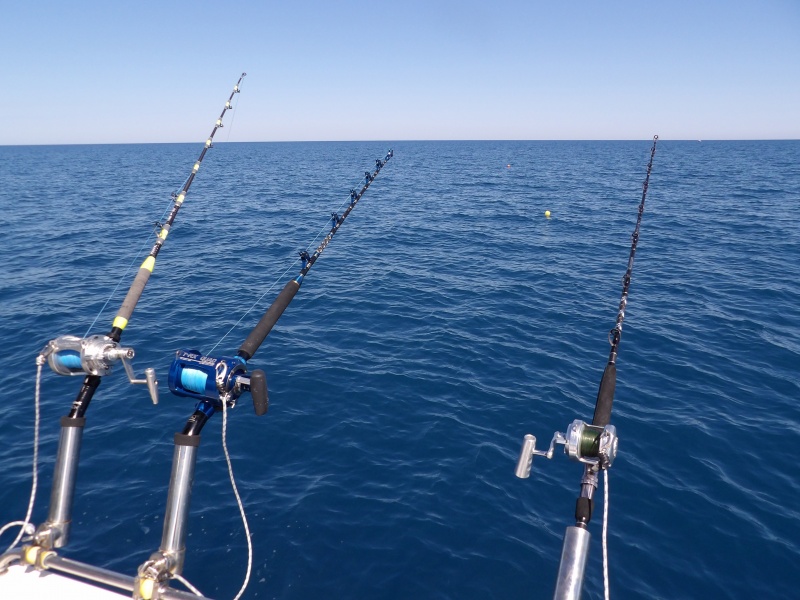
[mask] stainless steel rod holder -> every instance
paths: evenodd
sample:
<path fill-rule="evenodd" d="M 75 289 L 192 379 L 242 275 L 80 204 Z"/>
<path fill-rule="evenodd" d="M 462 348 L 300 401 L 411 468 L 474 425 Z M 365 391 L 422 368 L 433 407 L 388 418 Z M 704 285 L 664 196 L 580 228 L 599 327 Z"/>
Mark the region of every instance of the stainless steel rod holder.
<path fill-rule="evenodd" d="M 185 543 L 190 502 L 199 440 L 199 436 L 185 436 L 177 434 L 175 447 L 161 545 L 159 549 L 162 555 L 169 557 L 174 561 L 169 571 L 174 575 L 181 573 L 185 557 Z M 189 444 L 180 442 L 186 442 L 188 437 Z M 190 443 L 197 441 L 194 445 Z"/>
<path fill-rule="evenodd" d="M 85 419 L 81 418 L 71 419 L 65 416 L 61 421 L 61 429 L 57 454 L 54 471 L 48 520 L 38 528 L 35 537 L 36 543 L 46 548 L 61 548 L 68 542 L 70 530 L 72 509 L 79 458 Z"/>
<path fill-rule="evenodd" d="M 575 526 L 571 526 L 566 529 L 555 592 L 553 596 L 554 600 L 579 600 L 582 592 L 585 568 L 588 556 L 588 551 L 591 535 L 587 530 Z"/>

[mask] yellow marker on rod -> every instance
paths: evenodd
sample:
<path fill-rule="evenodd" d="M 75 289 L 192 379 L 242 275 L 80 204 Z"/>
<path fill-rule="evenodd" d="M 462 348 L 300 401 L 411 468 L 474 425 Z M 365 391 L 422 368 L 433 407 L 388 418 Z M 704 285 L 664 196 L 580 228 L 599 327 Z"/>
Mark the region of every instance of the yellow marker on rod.
<path fill-rule="evenodd" d="M 232 108 L 231 101 L 235 93 L 239 92 L 239 85 L 246 74 L 243 73 L 225 105 L 211 133 L 207 139 L 198 160 L 193 164 L 190 175 L 173 201 L 174 203 L 168 217 L 163 225 L 149 254 L 141 265 L 127 294 L 112 324 L 112 330 L 109 335 L 114 341 L 118 341 L 129 320 L 136 305 L 154 269 L 157 256 L 167 236 L 177 214 L 183 203 L 195 176 L 199 170 L 204 157 L 208 149 L 212 147 L 214 135 L 222 125 L 222 120 L 226 111 Z"/>

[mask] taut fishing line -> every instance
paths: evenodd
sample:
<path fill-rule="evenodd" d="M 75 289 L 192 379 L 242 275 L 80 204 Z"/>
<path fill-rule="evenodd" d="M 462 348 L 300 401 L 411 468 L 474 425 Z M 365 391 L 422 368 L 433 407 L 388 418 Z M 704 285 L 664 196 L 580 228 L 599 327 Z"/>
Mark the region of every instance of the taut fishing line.
<path fill-rule="evenodd" d="M 219 345 L 261 302 L 266 295 L 274 289 L 276 285 L 282 281 L 286 274 L 294 268 L 301 259 L 297 258 L 279 275 L 275 279 L 263 293 L 214 345 L 208 352 L 209 354 L 215 350 Z M 309 244 L 306 245 L 301 254 L 306 253 L 314 246 L 319 238 L 330 231 L 330 227 L 323 226 L 318 232 Z M 341 201 L 335 208 L 335 213 L 338 213 L 344 206 L 348 204 L 348 200 L 352 199 L 352 196 L 348 196 L 345 200 Z M 359 183 L 363 182 L 365 178 L 362 178 Z"/>
<path fill-rule="evenodd" d="M 120 277 L 116 285 L 87 330 L 83 337 L 87 336 L 105 310 L 134 265 L 140 257 L 142 252 L 148 243 L 162 226 L 162 222 L 167 216 L 177 196 L 177 192 L 171 193 L 171 199 L 167 204 L 159 220 L 155 222 L 155 226 L 139 248 L 126 269 Z M 234 106 L 230 106 L 230 98 L 226 105 L 223 116 L 226 110 L 231 110 L 232 114 L 227 137 L 226 142 L 228 142 L 232 133 L 232 128 L 234 123 L 239 101 L 237 96 Z M 191 174 L 184 181 L 180 189 L 188 193 L 188 188 L 187 183 L 191 184 L 190 179 L 193 174 Z M 205 153 L 203 153 L 198 162 L 202 162 Z M 220 116 L 218 127 L 222 127 Z M 242 82 L 240 77 L 237 87 Z M 205 148 L 211 148 L 210 144 Z M 215 132 L 212 132 L 212 139 Z M 230 97 L 233 98 L 234 94 Z"/>
<path fill-rule="evenodd" d="M 114 320 L 109 334 L 80 338 L 68 335 L 51 340 L 36 358 L 37 369 L 35 388 L 35 418 L 32 487 L 25 520 L 8 524 L 0 529 L 0 535 L 12 526 L 21 525 L 21 530 L 7 552 L 15 547 L 25 533 L 31 533 L 29 524 L 35 500 L 38 481 L 38 457 L 40 410 L 40 395 L 42 368 L 46 361 L 54 372 L 61 375 L 85 375 L 84 383 L 68 415 L 61 420 L 61 432 L 55 464 L 50 509 L 47 521 L 33 531 L 32 545 L 26 549 L 21 557 L 26 564 L 36 564 L 37 569 L 59 569 L 56 565 L 45 564 L 42 557 L 49 556 L 55 562 L 57 553 L 52 549 L 62 547 L 68 542 L 79 453 L 86 419 L 84 415 L 102 377 L 110 373 L 114 363 L 121 360 L 131 383 L 147 383 L 153 402 L 157 404 L 158 394 L 154 369 L 146 369 L 146 380 L 136 380 L 131 365 L 126 361 L 134 358 L 133 348 L 121 348 L 118 343 L 152 272 L 159 252 L 207 152 L 212 147 L 215 134 L 223 126 L 222 120 L 227 110 L 232 110 L 231 102 L 246 74 L 242 72 L 180 192 L 172 194 L 172 204 L 162 215 L 164 222 L 156 221 L 157 237 L 149 255 L 142 264 Z M 86 332 L 91 330 L 130 270 L 130 265 Z M 136 261 L 155 232 L 153 230 L 138 251 L 131 264 Z M 83 575 L 92 581 L 104 581 L 87 575 Z M 95 569 L 86 564 L 79 568 Z M 72 573 L 80 575 L 84 571 Z"/>
<path fill-rule="evenodd" d="M 222 442 L 229 476 L 243 522 L 248 549 L 247 568 L 243 584 L 235 599 L 240 598 L 248 585 L 252 571 L 252 541 L 243 503 L 236 484 L 227 444 L 228 410 L 236 405 L 237 400 L 245 391 L 251 394 L 256 415 L 262 416 L 268 411 L 266 376 L 263 370 L 257 369 L 248 372 L 248 363 L 296 294 L 308 272 L 393 153 L 390 149 L 383 161 L 377 158 L 374 172 L 366 171 L 360 190 L 351 189 L 349 206 L 341 216 L 334 211 L 328 232 L 313 254 L 309 254 L 308 247 L 300 253 L 301 273 L 286 284 L 240 347 L 236 356 L 214 356 L 191 349 L 178 350 L 169 371 L 169 388 L 175 395 L 198 400 L 193 413 L 187 421 L 182 431 L 174 436 L 175 450 L 161 547 L 138 569 L 137 586 L 148 593 L 158 585 L 172 576 L 175 556 L 183 556 L 185 549 L 186 521 L 188 514 L 188 500 L 194 480 L 196 460 L 202 429 L 215 412 L 223 411 Z M 284 273 L 296 265 L 296 260 Z M 214 348 L 228 335 L 229 330 Z"/>
<path fill-rule="evenodd" d="M 602 539 L 603 561 L 604 596 L 606 600 L 610 600 L 609 573 L 608 546 L 607 538 L 608 526 L 609 496 L 609 469 L 603 469 L 604 479 L 604 495 L 603 516 Z"/>
<path fill-rule="evenodd" d="M 110 373 L 114 362 L 121 360 L 131 383 L 147 383 L 153 403 L 157 403 L 158 391 L 154 369 L 146 369 L 144 380 L 136 380 L 128 361 L 134 357 L 134 349 L 120 347 L 119 342 L 139 301 L 155 267 L 157 257 L 170 232 L 174 222 L 207 153 L 213 146 L 214 137 L 223 124 L 223 119 L 227 111 L 233 109 L 231 102 L 236 94 L 240 91 L 239 87 L 246 74 L 242 72 L 189 174 L 179 192 L 173 192 L 170 205 L 160 220 L 155 223 L 158 232 L 149 254 L 141 264 L 113 321 L 111 331 L 106 336 L 98 335 L 89 337 L 63 336 L 51 341 L 43 351 L 52 370 L 61 375 L 85 375 L 84 383 L 67 418 L 72 419 L 83 419 L 89 404 L 104 375 Z M 120 286 L 119 282 L 108 299 L 88 330 L 93 327 Z M 144 245 L 152 238 L 153 232 L 148 237 Z M 72 426 L 80 426 L 76 420 Z M 141 253 L 140 249 L 134 262 Z"/>
<path fill-rule="evenodd" d="M 88 328 L 83 337 L 87 337 L 90 332 L 118 291 L 124 280 L 126 279 L 132 268 L 140 258 L 143 251 L 156 233 L 157 227 L 153 227 L 151 231 L 141 245 L 125 270 L 120 277 L 116 285 Z M 167 204 L 160 218 L 156 223 L 156 225 L 160 224 L 167 215 L 173 202 L 171 199 Z M 176 196 L 173 192 L 173 198 Z"/>
<path fill-rule="evenodd" d="M 208 352 L 209 354 L 214 351 L 217 347 L 245 318 L 252 310 L 258 306 L 266 295 L 275 288 L 275 287 L 289 271 L 293 269 L 296 264 L 301 260 L 298 258 L 285 269 L 261 295 L 239 319 L 218 341 Z"/>
<path fill-rule="evenodd" d="M 618 439 L 615 426 L 610 424 L 616 381 L 616 360 L 627 303 L 632 271 L 658 136 L 654 136 L 635 227 L 631 240 L 631 247 L 626 271 L 622 281 L 623 287 L 615 327 L 609 332 L 610 354 L 600 382 L 592 424 L 576 419 L 570 424 L 565 433 L 555 432 L 547 451 L 536 448 L 536 436 L 525 435 L 516 470 L 516 477 L 529 478 L 534 455 L 552 458 L 556 445 L 563 445 L 568 458 L 584 464 L 584 471 L 575 510 L 575 525 L 566 529 L 554 596 L 554 600 L 576 600 L 581 596 L 591 534 L 588 527 L 591 519 L 594 505 L 593 498 L 599 484 L 598 473 L 602 471 L 605 476 L 602 538 L 604 594 L 606 600 L 610 597 L 608 573 L 608 471 L 616 458 L 618 447 Z"/>
<path fill-rule="evenodd" d="M 228 134 L 226 139 L 226 143 L 229 142 L 232 132 L 232 128 L 234 124 L 240 98 L 236 98 L 235 104 L 232 111 L 231 122 L 229 126 Z"/>

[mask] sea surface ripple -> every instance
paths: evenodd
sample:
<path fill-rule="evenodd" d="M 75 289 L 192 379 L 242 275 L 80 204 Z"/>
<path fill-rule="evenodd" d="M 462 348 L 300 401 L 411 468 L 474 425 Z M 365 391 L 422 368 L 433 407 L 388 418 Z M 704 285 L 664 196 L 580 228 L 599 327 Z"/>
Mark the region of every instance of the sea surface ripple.
<path fill-rule="evenodd" d="M 228 416 L 228 446 L 249 519 L 255 555 L 247 598 L 551 598 L 565 526 L 571 525 L 582 469 L 559 454 L 551 461 L 536 458 L 530 480 L 514 478 L 514 466 L 524 433 L 546 441 L 576 418 L 590 420 L 616 314 L 651 141 L 623 142 L 218 143 L 203 163 L 122 341 L 136 349 L 135 368 L 155 367 L 161 381 L 161 403 L 153 407 L 143 386 L 129 386 L 121 369 L 104 380 L 87 414 L 70 541 L 63 555 L 131 574 L 159 546 L 174 438 L 193 410 L 193 402 L 168 394 L 165 375 L 179 347 L 232 355 L 281 287 L 300 270 L 296 254 L 324 233 L 331 211 L 342 211 L 351 187 L 391 146 L 395 153 L 306 278 L 302 288 L 250 365 L 267 371 L 270 412 L 257 419 L 244 396 Z M 615 598 L 795 598 L 800 557 L 800 485 L 794 453 L 800 438 L 800 142 L 660 142 L 655 158 L 622 337 L 613 421 L 620 435 L 620 452 L 610 475 L 610 585 Z M 153 237 L 147 238 L 191 168 L 201 144 L 0 147 L 0 204 L 4 229 L 0 307 L 2 416 L 0 524 L 24 517 L 30 489 L 35 355 L 49 340 L 63 334 L 85 335 L 111 295 L 90 333 L 105 333 Z M 247 547 L 220 443 L 222 415 L 217 414 L 203 431 L 191 504 L 185 576 L 210 598 L 232 598 L 244 579 Z M 61 417 L 67 413 L 81 381 L 46 372 L 43 376 L 40 481 L 33 521 L 44 522 Z M 584 598 L 602 599 L 600 506 L 597 502 Z"/>

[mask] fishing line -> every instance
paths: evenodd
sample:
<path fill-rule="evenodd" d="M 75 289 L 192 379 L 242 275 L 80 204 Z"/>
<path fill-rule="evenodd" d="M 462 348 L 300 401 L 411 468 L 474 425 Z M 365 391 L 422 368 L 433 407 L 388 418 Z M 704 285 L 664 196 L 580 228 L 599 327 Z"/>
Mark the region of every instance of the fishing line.
<path fill-rule="evenodd" d="M 203 594 L 185 578 L 179 574 L 175 574 L 172 578 L 178 581 L 184 585 L 188 589 L 197 596 L 203 596 Z"/>
<path fill-rule="evenodd" d="M 331 228 L 323 226 L 309 244 L 306 245 L 304 249 L 306 252 L 314 246 L 319 238 L 331 230 L 329 229 Z M 351 195 L 345 199 L 341 201 L 339 205 L 335 207 L 335 212 L 338 213 L 343 207 L 349 203 L 348 200 L 352 199 L 352 191 L 355 188 L 351 188 Z M 363 177 L 356 186 L 360 185 L 364 181 Z"/>
<path fill-rule="evenodd" d="M 610 600 L 609 574 L 607 537 L 608 527 L 609 493 L 609 469 L 603 469 L 604 477 L 604 508 L 603 517 L 602 538 L 603 560 L 604 590 L 605 600 Z"/>
<path fill-rule="evenodd" d="M 250 531 L 243 504 L 234 477 L 231 460 L 227 446 L 227 402 L 223 402 L 222 444 L 228 468 L 228 472 L 232 487 L 238 506 L 245 531 L 248 550 L 248 559 L 246 573 L 244 581 L 234 600 L 239 600 L 248 585 L 252 568 L 253 551 Z"/>
<path fill-rule="evenodd" d="M 239 87 L 247 73 L 242 73 L 229 96 L 188 176 L 178 192 L 173 192 L 170 205 L 160 220 L 155 223 L 158 232 L 150 252 L 141 264 L 113 320 L 110 332 L 106 335 L 95 335 L 90 337 L 62 336 L 50 341 L 44 351 L 52 371 L 62 375 L 85 375 L 84 382 L 71 408 L 68 419 L 83 419 L 90 403 L 104 376 L 110 373 L 114 362 L 121 361 L 131 383 L 146 383 L 154 403 L 158 402 L 158 390 L 154 369 L 145 369 L 145 379 L 136 379 L 131 366 L 127 361 L 134 357 L 134 349 L 120 347 L 119 342 L 154 270 L 157 257 L 168 235 L 207 153 L 213 146 L 214 137 L 223 125 L 223 119 L 227 111 L 233 109 L 231 102 L 240 91 Z M 93 327 L 118 289 L 119 282 L 88 330 Z M 148 237 L 144 245 L 152 238 L 154 231 Z M 141 248 L 134 259 L 134 263 L 141 253 Z M 72 421 L 73 425 L 77 425 L 79 421 Z M 123 279 L 130 270 L 130 265 Z"/>
<path fill-rule="evenodd" d="M 157 256 L 166 238 L 196 175 L 207 152 L 212 146 L 214 136 L 219 128 L 223 127 L 222 120 L 226 111 L 232 109 L 231 101 L 239 89 L 239 85 L 247 73 L 242 73 L 218 119 L 198 158 L 193 167 L 191 173 L 176 198 L 165 223 L 161 227 L 155 243 L 150 253 L 140 268 L 129 291 L 112 324 L 112 332 L 108 335 L 117 342 L 126 326 L 153 270 Z"/>
<path fill-rule="evenodd" d="M 606 600 L 610 598 L 608 567 L 608 520 L 609 498 L 608 473 L 617 455 L 619 441 L 615 426 L 610 423 L 616 383 L 616 361 L 627 304 L 633 266 L 658 137 L 654 136 L 641 196 L 635 228 L 631 236 L 631 245 L 626 272 L 622 280 L 622 292 L 615 325 L 609 332 L 610 354 L 600 382 L 592 424 L 579 419 L 574 420 L 564 433 L 555 432 L 547 451 L 536 448 L 536 437 L 530 434 L 525 435 L 516 470 L 517 477 L 526 478 L 530 476 L 532 461 L 535 455 L 552 458 L 556 445 L 563 445 L 569 458 L 583 464 L 584 468 L 574 514 L 575 524 L 566 528 L 554 596 L 556 600 L 575 599 L 580 598 L 591 537 L 589 526 L 592 517 L 595 493 L 598 489 L 600 471 L 604 474 L 604 500 L 602 534 L 604 593 Z"/>
<path fill-rule="evenodd" d="M 35 416 L 33 450 L 32 484 L 27 511 L 24 521 L 20 522 L 9 523 L 0 530 L 0 535 L 9 527 L 17 524 L 21 525 L 20 531 L 15 539 L 4 554 L 8 552 L 18 544 L 25 532 L 34 533 L 28 529 L 30 524 L 38 483 L 38 461 L 40 418 L 40 389 L 42 369 L 46 359 L 40 354 L 36 359 L 37 369 L 35 388 Z"/>
<path fill-rule="evenodd" d="M 219 345 L 247 316 L 253 309 L 257 307 L 266 295 L 275 288 L 275 287 L 289 271 L 293 269 L 301 259 L 295 259 L 293 263 L 279 275 L 276 278 L 262 294 L 239 319 L 218 341 L 206 354 L 211 354 Z M 319 238 L 330 231 L 330 227 L 323 226 L 309 244 L 308 243 L 302 251 L 306 253 L 314 246 Z M 348 202 L 348 198 L 352 200 L 352 187 L 351 189 L 351 196 L 342 201 L 335 208 L 335 213 L 338 213 Z M 359 183 L 363 182 L 365 178 L 362 178 Z"/>
<path fill-rule="evenodd" d="M 626 271 L 622 281 L 623 287 L 615 326 L 609 332 L 609 341 L 611 348 L 607 364 L 604 370 L 598 392 L 592 424 L 601 427 L 608 425 L 610 421 L 616 382 L 616 361 L 627 303 L 632 271 L 639 238 L 639 234 L 652 167 L 658 139 L 658 135 L 654 136 L 646 176 L 642 188 L 642 194 L 634 231 L 631 235 L 631 247 Z"/>
<path fill-rule="evenodd" d="M 229 142 L 230 137 L 232 133 L 232 128 L 234 124 L 239 102 L 240 100 L 241 99 L 237 98 L 234 106 L 232 112 L 231 122 L 229 126 L 229 128 L 228 135 L 226 139 L 226 143 Z"/>
<path fill-rule="evenodd" d="M 133 266 L 141 255 L 141 253 L 155 233 L 155 229 L 153 229 L 139 248 L 134 257 L 118 281 L 114 289 L 87 330 L 83 337 L 87 336 L 110 302 L 127 276 Z M 230 127 L 226 141 L 229 141 L 238 106 L 239 100 L 237 97 L 235 104 L 232 108 L 232 114 Z M 168 203 L 156 225 L 159 226 L 164 219 L 168 214 L 170 207 L 178 194 L 172 193 L 172 201 Z M 180 189 L 184 189 L 188 191 L 187 183 L 191 175 L 184 180 Z M 224 114 L 230 104 L 230 99 L 222 113 Z M 202 162 L 203 155 L 198 162 Z M 221 117 L 219 127 L 221 127 Z M 242 82 L 240 77 L 239 83 Z M 213 131 L 211 136 L 213 139 Z M 210 144 L 207 148 L 211 148 Z"/>
<path fill-rule="evenodd" d="M 153 228 L 141 245 L 127 267 L 124 272 L 120 277 L 116 285 L 87 330 L 83 337 L 87 337 L 90 332 L 105 310 L 112 299 L 113 299 L 122 283 L 127 277 L 131 269 L 141 256 L 142 252 L 155 234 L 155 228 Z M 172 202 L 171 200 L 166 206 L 160 218 L 156 223 L 160 223 L 167 215 Z"/>
<path fill-rule="evenodd" d="M 293 269 L 300 260 L 299 258 L 294 260 L 294 262 L 281 273 L 270 286 L 251 306 L 242 316 L 220 339 L 206 354 L 210 354 L 244 319 L 253 309 L 257 307 L 266 295 L 275 288 L 275 287 L 289 271 Z"/>

